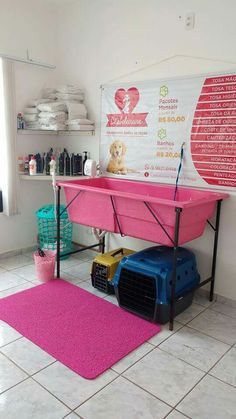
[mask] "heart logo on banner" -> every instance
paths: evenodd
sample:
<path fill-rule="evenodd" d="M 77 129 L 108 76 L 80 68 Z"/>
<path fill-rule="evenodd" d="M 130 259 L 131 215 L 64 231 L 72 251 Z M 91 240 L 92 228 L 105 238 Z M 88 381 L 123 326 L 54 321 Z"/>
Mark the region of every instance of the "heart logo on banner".
<path fill-rule="evenodd" d="M 115 94 L 115 102 L 119 110 L 124 113 L 131 113 L 137 104 L 139 100 L 139 92 L 137 88 L 133 87 L 132 87 L 127 90 L 126 90 L 122 88 L 118 89 Z"/>

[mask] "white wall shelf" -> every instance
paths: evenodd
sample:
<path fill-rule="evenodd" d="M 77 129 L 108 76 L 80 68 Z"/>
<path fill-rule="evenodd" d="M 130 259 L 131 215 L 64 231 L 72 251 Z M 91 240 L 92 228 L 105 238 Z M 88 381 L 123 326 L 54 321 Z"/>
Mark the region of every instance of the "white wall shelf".
<path fill-rule="evenodd" d="M 17 134 L 22 135 L 34 135 L 32 134 L 39 135 L 59 135 L 78 136 L 93 136 L 95 135 L 95 131 L 85 131 L 73 130 L 75 131 L 69 130 L 62 131 L 44 130 L 40 130 L 22 129 L 18 129 L 17 132 Z"/>
<path fill-rule="evenodd" d="M 34 175 L 29 175 L 19 174 L 19 178 L 22 180 L 31 181 L 51 181 L 52 183 L 52 176 L 50 175 L 40 175 L 42 174 Z M 56 176 L 56 181 L 57 181 L 76 180 L 89 178 L 87 177 L 89 176 L 58 176 L 60 175 Z"/>

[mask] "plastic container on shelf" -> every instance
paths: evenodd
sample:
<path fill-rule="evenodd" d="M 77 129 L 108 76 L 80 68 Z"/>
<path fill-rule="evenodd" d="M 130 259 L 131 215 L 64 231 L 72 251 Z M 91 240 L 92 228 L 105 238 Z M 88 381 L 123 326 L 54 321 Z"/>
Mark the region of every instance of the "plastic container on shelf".
<path fill-rule="evenodd" d="M 44 250 L 56 250 L 57 246 L 57 224 L 55 216 L 54 205 L 50 204 L 40 208 L 36 213 L 37 218 L 38 222 L 38 228 L 39 232 L 38 239 L 40 248 Z M 61 232 L 60 241 L 60 255 L 63 260 L 69 257 L 67 256 L 62 256 L 66 253 L 70 252 L 72 249 L 72 224 L 68 218 L 67 211 L 64 211 L 60 218 L 60 234 Z M 60 212 L 62 212 L 65 207 L 64 205 L 60 205 Z"/>

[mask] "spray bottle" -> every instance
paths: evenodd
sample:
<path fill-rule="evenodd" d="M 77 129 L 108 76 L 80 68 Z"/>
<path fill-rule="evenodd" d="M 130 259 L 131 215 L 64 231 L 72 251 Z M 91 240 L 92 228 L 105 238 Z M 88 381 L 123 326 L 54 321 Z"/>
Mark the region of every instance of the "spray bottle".
<path fill-rule="evenodd" d="M 51 160 L 49 164 L 50 168 L 50 175 L 55 175 L 56 173 L 56 162 L 55 157 L 53 154 L 51 157 Z"/>
<path fill-rule="evenodd" d="M 30 162 L 29 163 L 29 174 L 32 175 L 36 175 L 37 173 L 36 160 L 34 154 L 31 158 Z"/>
<path fill-rule="evenodd" d="M 88 158 L 88 152 L 86 151 L 82 152 L 84 153 L 83 166 L 83 175 L 85 175 L 84 169 L 85 163 Z"/>

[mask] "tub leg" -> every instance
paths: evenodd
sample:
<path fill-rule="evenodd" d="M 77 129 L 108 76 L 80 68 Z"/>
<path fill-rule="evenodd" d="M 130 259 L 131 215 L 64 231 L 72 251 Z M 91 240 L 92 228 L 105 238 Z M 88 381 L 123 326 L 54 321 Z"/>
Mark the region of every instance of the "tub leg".
<path fill-rule="evenodd" d="M 58 185 L 57 194 L 57 249 L 56 258 L 57 274 L 57 278 L 60 278 L 60 191 L 61 187 L 59 186 Z"/>
<path fill-rule="evenodd" d="M 170 311 L 169 330 L 173 330 L 174 321 L 175 309 L 175 290 L 176 280 L 177 262 L 178 246 L 179 234 L 180 216 L 182 209 L 177 207 L 175 209 L 176 214 L 175 223 L 175 233 L 174 242 L 173 263 L 173 270 L 172 277 L 171 292 Z"/>
<path fill-rule="evenodd" d="M 211 284 L 209 298 L 210 301 L 213 301 L 214 287 L 215 279 L 216 263 L 217 253 L 218 241 L 219 227 L 220 219 L 221 203 L 222 201 L 220 200 L 218 201 L 217 202 L 217 209 L 215 227 L 214 243 L 213 252 L 212 266 L 211 277 Z"/>
<path fill-rule="evenodd" d="M 105 250 L 105 236 L 103 236 L 102 239 L 99 240 L 99 252 L 103 254 Z"/>

